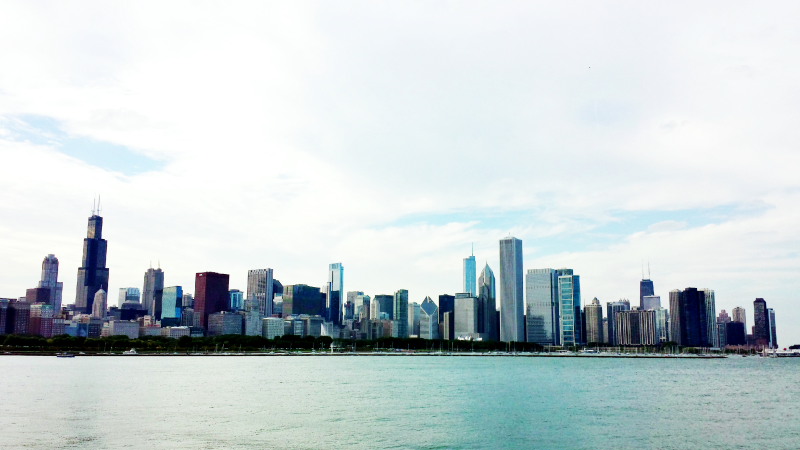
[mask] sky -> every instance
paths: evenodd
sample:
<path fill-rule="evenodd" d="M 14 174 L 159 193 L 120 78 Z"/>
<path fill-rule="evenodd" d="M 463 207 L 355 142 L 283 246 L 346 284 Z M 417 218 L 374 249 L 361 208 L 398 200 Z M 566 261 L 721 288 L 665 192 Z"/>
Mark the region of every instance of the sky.
<path fill-rule="evenodd" d="M 775 311 L 779 345 L 800 344 L 800 236 L 800 109 L 800 35 L 798 2 L 672 2 L 476 2 L 472 1 L 336 2 L 23 2 L 0 3 L 0 297 L 18 297 L 37 284 L 44 255 L 58 256 L 65 303 L 73 302 L 82 246 L 94 198 L 101 197 L 113 305 L 119 287 L 142 287 L 145 269 L 161 265 L 166 283 L 193 292 L 195 272 L 213 271 L 231 274 L 231 288 L 245 289 L 247 269 L 271 267 L 282 284 L 324 285 L 329 262 L 343 262 L 346 288 L 374 295 L 409 289 L 410 302 L 462 290 L 462 260 L 474 249 L 479 271 L 486 263 L 498 274 L 498 241 L 509 234 L 523 240 L 524 269 L 572 267 L 581 277 L 583 303 L 628 298 L 637 305 L 639 281 L 648 270 L 665 307 L 670 289 L 714 288 L 718 310 L 744 306 L 751 327 L 754 298 L 762 296 Z"/>

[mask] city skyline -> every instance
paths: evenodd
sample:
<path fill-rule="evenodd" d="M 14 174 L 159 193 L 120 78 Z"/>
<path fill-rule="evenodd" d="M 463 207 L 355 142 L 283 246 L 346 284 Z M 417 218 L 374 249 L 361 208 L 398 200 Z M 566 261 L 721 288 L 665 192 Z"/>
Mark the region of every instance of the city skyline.
<path fill-rule="evenodd" d="M 372 293 L 390 293 L 405 287 L 414 301 L 458 290 L 462 275 L 457 268 L 474 241 L 477 266 L 499 270 L 496 240 L 510 233 L 524 241 L 524 269 L 569 267 L 581 276 L 583 299 L 636 301 L 642 261 L 649 261 L 663 306 L 671 289 L 714 288 L 718 308 L 729 310 L 762 297 L 776 310 L 781 343 L 800 342 L 800 312 L 794 307 L 800 269 L 799 193 L 795 98 L 800 70 L 789 62 L 800 39 L 793 30 L 799 6 L 785 1 L 766 9 L 742 2 L 707 8 L 688 3 L 649 5 L 584 4 L 581 16 L 566 4 L 407 4 L 398 15 L 378 4 L 363 7 L 357 17 L 334 5 L 230 5 L 188 9 L 177 4 L 136 6 L 112 4 L 38 6 L 24 2 L 3 2 L 0 27 L 8 36 L 0 44 L 7 61 L 0 77 L 0 186 L 3 223 L 0 295 L 12 296 L 32 287 L 43 255 L 59 257 L 65 302 L 71 302 L 81 255 L 75 236 L 84 233 L 92 196 L 102 194 L 109 241 L 110 304 L 118 287 L 139 286 L 149 262 L 160 260 L 168 285 L 192 286 L 198 270 L 231 273 L 231 286 L 245 290 L 247 270 L 272 266 L 283 283 L 325 285 L 327 264 L 341 260 L 347 268 L 347 286 Z"/>

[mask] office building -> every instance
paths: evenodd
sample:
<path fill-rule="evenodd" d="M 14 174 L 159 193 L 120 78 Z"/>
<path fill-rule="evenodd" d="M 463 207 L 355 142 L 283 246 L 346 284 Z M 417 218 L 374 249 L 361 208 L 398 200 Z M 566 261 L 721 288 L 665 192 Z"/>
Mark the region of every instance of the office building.
<path fill-rule="evenodd" d="M 195 284 L 194 309 L 195 321 L 200 328 L 208 329 L 208 316 L 218 312 L 227 311 L 229 303 L 229 275 L 212 272 L 196 273 Z"/>
<path fill-rule="evenodd" d="M 109 336 L 126 336 L 130 339 L 138 339 L 140 330 L 139 323 L 135 321 L 129 321 L 113 320 L 109 322 L 109 330 L 108 332 Z"/>
<path fill-rule="evenodd" d="M 708 316 L 708 312 L 714 310 L 713 301 L 713 291 L 707 290 L 699 290 L 691 287 L 683 290 L 674 290 L 670 292 L 670 334 L 671 340 L 682 346 L 695 347 L 711 347 L 713 343 L 713 334 L 709 336 L 709 331 L 715 328 L 709 326 L 709 322 L 716 322 L 715 315 Z"/>
<path fill-rule="evenodd" d="M 594 298 L 590 304 L 588 304 L 584 307 L 584 311 L 586 327 L 586 343 L 590 344 L 594 343 L 599 344 L 604 342 L 603 329 L 603 317 L 602 306 L 597 298 Z"/>
<path fill-rule="evenodd" d="M 641 305 L 640 309 L 645 310 L 656 310 L 661 308 L 661 300 L 660 296 L 652 295 L 648 296 L 644 296 L 641 301 Z"/>
<path fill-rule="evenodd" d="M 572 269 L 558 269 L 557 274 L 559 309 L 560 321 L 559 326 L 561 331 L 559 345 L 567 347 L 571 346 L 583 344 L 581 313 L 580 284 L 580 277 L 573 274 Z"/>
<path fill-rule="evenodd" d="M 274 339 L 284 335 L 284 319 L 275 317 L 268 317 L 262 319 L 262 337 L 269 339 Z"/>
<path fill-rule="evenodd" d="M 463 259 L 463 292 L 468 293 L 473 297 L 476 297 L 476 261 L 473 253 L 473 255 Z"/>
<path fill-rule="evenodd" d="M 775 313 L 772 308 L 768 308 L 768 313 L 770 336 L 770 349 L 776 349 L 780 347 L 778 347 L 775 321 Z"/>
<path fill-rule="evenodd" d="M 754 329 L 753 333 L 756 345 L 757 346 L 763 348 L 769 348 L 771 337 L 769 326 L 769 315 L 766 301 L 762 298 L 757 298 L 754 302 Z"/>
<path fill-rule="evenodd" d="M 745 324 L 741 322 L 732 321 L 730 322 L 724 323 L 726 330 L 725 332 L 726 342 L 725 342 L 727 346 L 743 346 L 747 344 L 746 334 L 745 329 Z"/>
<path fill-rule="evenodd" d="M 273 269 L 269 268 L 259 269 L 248 270 L 247 287 L 247 292 L 246 294 L 248 299 L 255 299 L 259 307 L 259 314 L 263 317 L 270 317 L 273 313 L 273 309 L 275 293 L 275 281 L 273 277 Z"/>
<path fill-rule="evenodd" d="M 455 296 L 447 294 L 443 294 L 438 296 L 438 302 L 440 334 L 440 339 L 450 340 L 454 339 L 454 329 L 449 326 L 453 322 L 445 322 L 445 314 L 449 313 L 452 320 L 452 315 L 454 311 Z"/>
<path fill-rule="evenodd" d="M 41 279 L 38 284 L 38 288 L 47 289 L 49 292 L 48 299 L 48 304 L 52 305 L 56 315 L 60 314 L 62 303 L 63 283 L 58 281 L 59 260 L 52 254 L 48 254 L 44 259 L 42 264 Z"/>
<path fill-rule="evenodd" d="M 128 287 L 126 288 L 120 288 L 118 292 L 118 306 L 122 307 L 123 304 L 127 302 L 140 303 L 141 299 L 140 289 L 135 287 Z"/>
<path fill-rule="evenodd" d="M 557 271 L 548 267 L 546 269 L 532 269 L 527 271 L 526 278 L 526 341 L 544 345 L 558 345 L 560 337 Z"/>
<path fill-rule="evenodd" d="M 438 307 L 435 302 L 434 303 L 430 297 L 426 297 L 420 305 L 420 328 L 419 337 L 423 339 L 439 339 L 439 314 Z"/>
<path fill-rule="evenodd" d="M 732 311 L 731 318 L 733 322 L 738 322 L 743 324 L 745 330 L 747 329 L 746 320 L 746 310 L 741 307 L 735 307 Z"/>
<path fill-rule="evenodd" d="M 343 300 L 344 290 L 343 285 L 344 269 L 342 263 L 335 263 L 329 264 L 328 275 L 326 313 L 327 311 L 327 320 L 341 326 L 342 321 L 343 307 Z"/>
<path fill-rule="evenodd" d="M 478 299 L 479 303 L 478 318 L 479 333 L 481 333 L 483 340 L 492 341 L 499 341 L 499 330 L 497 326 L 498 316 L 496 305 L 496 284 L 494 274 L 490 267 L 486 264 L 481 273 L 478 279 Z"/>
<path fill-rule="evenodd" d="M 29 334 L 42 336 L 46 338 L 49 338 L 53 336 L 53 332 L 54 312 L 53 305 L 46 303 L 34 303 L 30 305 L 29 326 Z"/>
<path fill-rule="evenodd" d="M 142 306 L 148 310 L 148 314 L 160 320 L 162 312 L 162 299 L 164 284 L 164 273 L 160 267 L 155 269 L 150 267 L 144 275 L 144 284 L 142 292 Z"/>
<path fill-rule="evenodd" d="M 162 303 L 161 314 L 162 325 L 173 326 L 177 326 L 181 324 L 183 293 L 182 286 L 163 287 L 161 305 Z"/>
<path fill-rule="evenodd" d="M 631 309 L 629 300 L 625 299 L 620 299 L 619 301 L 607 303 L 607 310 L 606 314 L 607 320 L 607 329 L 608 344 L 612 346 L 620 345 L 617 340 L 617 334 L 616 313 L 623 311 L 627 311 Z"/>
<path fill-rule="evenodd" d="M 408 291 L 404 289 L 399 289 L 394 296 L 394 305 L 393 320 L 394 322 L 393 335 L 399 338 L 408 338 L 409 334 L 408 325 Z"/>
<path fill-rule="evenodd" d="M 241 335 L 243 328 L 243 316 L 237 313 L 226 311 L 220 311 L 208 315 L 208 336 L 233 335 Z"/>
<path fill-rule="evenodd" d="M 716 321 L 715 296 L 715 292 L 710 289 L 702 289 L 704 297 L 704 304 L 705 312 L 704 316 L 706 319 L 705 324 L 706 328 L 705 330 L 706 336 L 704 340 L 707 346 L 716 346 L 715 342 L 717 331 Z"/>
<path fill-rule="evenodd" d="M 375 296 L 374 300 L 377 304 L 377 308 L 375 311 L 375 315 L 373 318 L 377 320 L 383 320 L 380 315 L 385 314 L 385 318 L 388 320 L 394 320 L 394 295 L 386 295 L 380 294 Z"/>
<path fill-rule="evenodd" d="M 669 311 L 665 308 L 660 307 L 652 311 L 655 311 L 656 343 L 662 343 L 669 342 L 671 338 L 669 334 Z"/>
<path fill-rule="evenodd" d="M 317 315 L 325 317 L 326 311 L 326 298 L 319 288 L 302 284 L 284 286 L 282 312 L 283 317 L 287 317 L 293 315 Z"/>
<path fill-rule="evenodd" d="M 456 293 L 453 317 L 454 337 L 458 340 L 476 340 L 481 337 L 479 332 L 478 319 L 478 299 L 469 293 Z"/>
<path fill-rule="evenodd" d="M 95 297 L 93 301 L 92 317 L 99 319 L 104 319 L 107 307 L 107 295 L 105 290 L 101 289 L 96 292 Z"/>
<path fill-rule="evenodd" d="M 233 312 L 240 311 L 244 309 L 244 292 L 238 289 L 230 289 L 229 292 L 229 310 Z"/>
<path fill-rule="evenodd" d="M 640 280 L 640 304 L 639 302 L 640 309 L 644 310 L 651 309 L 655 308 L 647 308 L 644 301 L 644 297 L 651 296 L 655 296 L 654 289 L 654 285 L 653 281 L 648 278 Z"/>
<path fill-rule="evenodd" d="M 507 237 L 499 241 L 500 279 L 500 340 L 504 342 L 525 342 L 524 329 L 523 266 L 522 241 L 513 237 Z"/>
<path fill-rule="evenodd" d="M 419 337 L 420 331 L 420 316 L 421 312 L 419 303 L 413 302 L 408 305 L 408 319 L 409 335 Z"/>
<path fill-rule="evenodd" d="M 91 314 L 95 294 L 101 289 L 108 291 L 109 270 L 106 266 L 107 241 L 102 238 L 103 219 L 99 214 L 99 210 L 93 210 L 92 215 L 88 220 L 87 236 L 84 241 L 81 267 L 78 269 L 77 278 L 75 309 L 79 312 Z"/>

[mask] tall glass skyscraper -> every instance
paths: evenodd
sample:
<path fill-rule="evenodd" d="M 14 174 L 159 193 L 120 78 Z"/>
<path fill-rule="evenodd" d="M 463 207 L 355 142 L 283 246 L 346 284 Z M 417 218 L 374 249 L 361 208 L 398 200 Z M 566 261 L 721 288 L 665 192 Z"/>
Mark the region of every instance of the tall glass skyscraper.
<path fill-rule="evenodd" d="M 560 345 L 565 346 L 572 346 L 582 344 L 582 338 L 581 304 L 580 293 L 580 280 L 579 276 L 573 274 L 572 269 L 561 269 L 557 271 L 558 277 L 558 295 L 560 307 L 559 311 L 560 317 L 560 330 L 561 332 Z"/>
<path fill-rule="evenodd" d="M 409 336 L 408 319 L 408 291 L 404 289 L 396 291 L 394 298 L 394 306 L 393 310 L 394 322 L 394 326 L 396 330 L 396 336 L 399 338 L 406 338 Z"/>
<path fill-rule="evenodd" d="M 523 265 L 522 241 L 513 237 L 507 237 L 499 241 L 500 276 L 500 306 L 501 310 L 500 331 L 500 340 L 504 342 L 521 342 L 525 341 L 524 330 Z"/>
<path fill-rule="evenodd" d="M 496 306 L 496 286 L 495 277 L 490 267 L 486 264 L 481 273 L 478 279 L 479 321 L 479 331 L 483 336 L 483 340 L 496 341 L 500 338 L 496 325 L 496 317 L 497 313 Z"/>
<path fill-rule="evenodd" d="M 474 255 L 471 255 L 463 260 L 463 293 L 469 293 L 471 297 L 476 297 L 476 261 Z"/>
<path fill-rule="evenodd" d="M 101 289 L 108 292 L 109 270 L 106 266 L 107 242 L 102 236 L 103 218 L 94 211 L 88 221 L 87 236 L 84 240 L 82 260 L 81 266 L 78 270 L 75 306 L 77 310 L 90 315 L 93 311 L 92 306 L 96 293 Z"/>
<path fill-rule="evenodd" d="M 336 324 L 342 324 L 343 302 L 343 297 L 344 293 L 343 286 L 343 273 L 344 269 L 342 263 L 333 263 L 329 265 L 328 277 L 327 304 L 328 320 Z M 404 310 L 404 315 L 408 312 Z"/>
<path fill-rule="evenodd" d="M 162 294 L 162 302 L 161 315 L 162 325 L 164 320 L 172 319 L 174 324 L 180 324 L 180 320 L 182 316 L 182 306 L 183 290 L 181 286 L 172 286 L 170 287 L 164 287 Z"/>
<path fill-rule="evenodd" d="M 654 289 L 654 284 L 652 280 L 648 279 L 642 279 L 640 282 L 640 304 L 639 302 L 640 309 L 644 310 L 651 309 L 645 307 L 644 297 L 649 296 L 655 296 Z"/>
<path fill-rule="evenodd" d="M 557 345 L 560 337 L 559 318 L 559 310 L 557 274 L 554 269 L 548 268 L 544 269 L 532 269 L 527 271 L 526 278 L 526 302 L 527 342 L 532 342 L 544 345 Z"/>
<path fill-rule="evenodd" d="M 770 342 L 769 315 L 766 301 L 762 298 L 756 298 L 754 302 L 754 338 L 757 346 L 764 347 L 768 347 Z"/>

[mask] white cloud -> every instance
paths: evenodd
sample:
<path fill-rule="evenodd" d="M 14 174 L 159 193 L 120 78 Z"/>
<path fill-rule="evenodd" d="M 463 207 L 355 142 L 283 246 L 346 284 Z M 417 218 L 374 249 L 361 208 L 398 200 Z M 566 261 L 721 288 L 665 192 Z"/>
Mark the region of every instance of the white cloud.
<path fill-rule="evenodd" d="M 231 272 L 233 285 L 242 288 L 247 268 L 272 265 L 281 281 L 321 284 L 327 263 L 340 260 L 346 265 L 347 287 L 375 293 L 408 288 L 413 298 L 459 290 L 461 260 L 474 240 L 478 257 L 496 268 L 497 240 L 511 231 L 525 240 L 528 267 L 570 265 L 583 275 L 584 296 L 605 300 L 635 295 L 641 259 L 652 260 L 657 288 L 704 284 L 719 291 L 718 301 L 728 307 L 762 296 L 776 309 L 781 333 L 800 343 L 800 331 L 789 328 L 798 262 L 795 237 L 798 181 L 798 68 L 793 59 L 800 39 L 792 20 L 799 6 L 785 1 L 766 10 L 747 4 L 581 5 L 581 14 L 561 5 L 407 2 L 402 4 L 140 3 L 33 4 L 22 2 L 0 6 L 0 50 L 5 66 L 0 73 L 0 183 L 4 260 L 0 269 L 0 295 L 20 295 L 37 280 L 39 259 L 51 251 L 60 257 L 67 300 L 72 289 L 90 200 L 98 192 L 104 197 L 112 288 L 139 284 L 149 261 L 161 259 L 169 282 L 191 288 L 196 270 Z M 162 170 L 136 175 L 112 173 L 58 153 L 56 142 L 23 142 L 13 130 L 30 115 L 51 118 L 69 135 L 117 144 L 164 163 Z M 571 237 L 587 244 L 586 250 L 540 254 L 550 240 Z M 740 213 L 699 223 L 683 216 L 725 206 Z M 626 223 L 626 213 L 662 212 L 652 223 Z M 598 240 L 591 231 L 600 226 L 620 229 Z M 492 218 L 520 216 L 520 224 Z"/>

